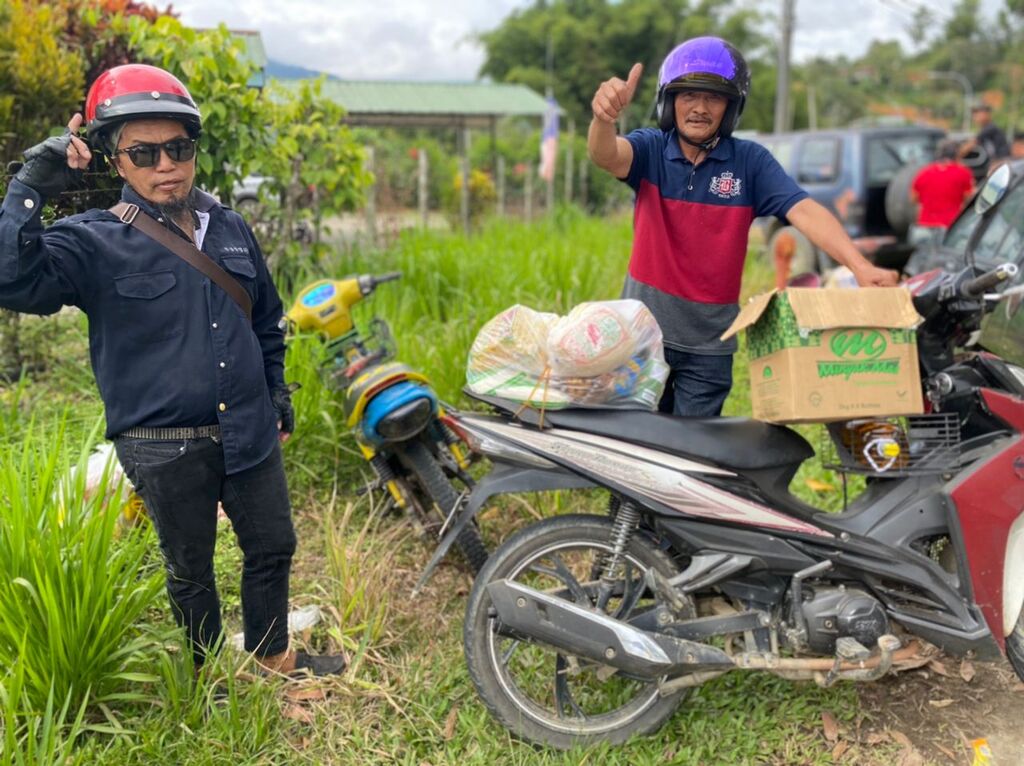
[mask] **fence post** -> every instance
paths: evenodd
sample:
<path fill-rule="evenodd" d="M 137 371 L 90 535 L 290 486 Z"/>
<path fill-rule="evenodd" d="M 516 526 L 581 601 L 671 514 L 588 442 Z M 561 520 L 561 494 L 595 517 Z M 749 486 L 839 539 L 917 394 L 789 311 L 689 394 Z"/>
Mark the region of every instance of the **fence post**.
<path fill-rule="evenodd" d="M 376 204 L 377 184 L 375 172 L 375 147 L 369 145 L 366 149 L 366 164 L 368 172 L 373 175 L 374 179 L 367 191 L 365 212 L 366 228 L 368 239 L 371 245 L 376 244 Z"/>
<path fill-rule="evenodd" d="M 531 163 L 528 162 L 525 172 L 524 187 L 524 217 L 526 222 L 532 221 L 533 183 L 534 169 Z"/>
<path fill-rule="evenodd" d="M 567 128 L 566 145 L 565 180 L 565 200 L 566 204 L 571 204 L 573 196 L 574 156 L 575 123 L 573 119 L 569 119 Z"/>
<path fill-rule="evenodd" d="M 580 204 L 585 210 L 588 205 L 588 195 L 589 191 L 588 184 L 588 175 L 590 162 L 588 158 L 584 157 L 580 162 L 579 172 L 580 180 Z"/>
<path fill-rule="evenodd" d="M 504 156 L 498 156 L 496 164 L 497 166 L 497 189 L 496 212 L 499 217 L 503 217 L 505 213 L 506 175 L 506 168 Z"/>
<path fill-rule="evenodd" d="M 469 145 L 470 137 L 468 128 L 463 128 L 461 132 L 461 144 L 460 169 L 461 179 L 460 202 L 460 215 L 463 231 L 468 233 L 470 228 L 470 192 Z"/>
<path fill-rule="evenodd" d="M 554 197 L 555 173 L 553 172 L 550 179 L 546 179 L 545 186 L 545 213 L 549 215 L 553 212 L 554 206 Z M 554 162 L 554 164 L 557 168 L 557 157 Z"/>
<path fill-rule="evenodd" d="M 418 164 L 418 205 L 422 227 L 426 228 L 428 224 L 428 157 L 425 149 L 417 148 Z"/>

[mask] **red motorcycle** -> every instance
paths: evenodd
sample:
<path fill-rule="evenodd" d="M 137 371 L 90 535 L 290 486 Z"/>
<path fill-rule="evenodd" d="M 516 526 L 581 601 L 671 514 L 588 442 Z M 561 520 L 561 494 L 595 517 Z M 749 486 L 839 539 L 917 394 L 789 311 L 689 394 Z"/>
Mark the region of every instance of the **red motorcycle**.
<path fill-rule="evenodd" d="M 518 404 L 488 398 L 496 414 L 451 413 L 445 423 L 492 464 L 492 471 L 476 484 L 438 553 L 451 543 L 488 498 L 500 493 L 595 487 L 611 492 L 608 514 L 555 516 L 520 530 L 492 554 L 473 585 L 464 622 L 464 648 L 470 675 L 483 702 L 503 725 L 522 738 L 564 749 L 595 741 L 617 742 L 658 729 L 683 701 L 688 690 L 727 672 L 766 672 L 827 686 L 841 680 L 870 681 L 928 656 L 934 645 L 953 654 L 1007 659 L 1024 679 L 1024 369 L 974 344 L 990 290 L 1017 273 L 1007 264 L 981 274 L 971 267 L 958 274 L 935 271 L 917 276 L 908 285 L 923 323 L 918 329 L 918 347 L 927 413 L 900 419 L 831 424 L 828 429 L 842 469 L 868 475 L 866 489 L 840 513 L 826 513 L 799 500 L 787 490 L 800 463 L 816 454 L 800 433 L 746 418 L 678 419 L 656 413 L 596 410 L 522 411 Z"/>

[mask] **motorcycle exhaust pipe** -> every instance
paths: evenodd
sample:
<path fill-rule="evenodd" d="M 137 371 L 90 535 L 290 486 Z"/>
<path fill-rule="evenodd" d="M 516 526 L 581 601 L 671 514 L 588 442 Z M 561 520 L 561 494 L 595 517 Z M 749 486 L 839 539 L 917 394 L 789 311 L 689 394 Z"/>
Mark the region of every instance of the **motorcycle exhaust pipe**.
<path fill-rule="evenodd" d="M 498 633 L 514 638 L 528 638 L 561 651 L 612 667 L 636 678 L 652 680 L 674 673 L 733 669 L 734 661 L 719 649 L 699 643 L 638 629 L 603 613 L 522 585 L 504 578 L 488 584 L 487 589 L 499 623 Z"/>

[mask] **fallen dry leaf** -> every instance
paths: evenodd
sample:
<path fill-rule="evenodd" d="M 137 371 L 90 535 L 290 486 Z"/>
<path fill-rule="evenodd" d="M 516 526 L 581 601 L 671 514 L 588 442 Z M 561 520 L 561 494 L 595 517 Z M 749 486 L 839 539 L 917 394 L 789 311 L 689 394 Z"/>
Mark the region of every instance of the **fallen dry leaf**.
<path fill-rule="evenodd" d="M 832 713 L 828 711 L 823 711 L 821 717 L 823 726 L 824 736 L 829 743 L 835 743 L 838 739 L 839 734 L 837 721 Z"/>
<path fill-rule="evenodd" d="M 323 688 L 311 685 L 309 686 L 300 686 L 290 687 L 285 690 L 284 695 L 289 701 L 296 702 L 304 702 L 318 700 L 322 700 L 326 698 L 326 693 Z"/>
<path fill-rule="evenodd" d="M 970 683 L 976 675 L 976 670 L 972 662 L 964 658 L 960 666 L 960 676 L 965 682 Z"/>
<path fill-rule="evenodd" d="M 831 755 L 832 759 L 838 761 L 845 753 L 849 747 L 848 741 L 844 740 L 837 743 L 833 749 Z"/>
<path fill-rule="evenodd" d="M 941 709 L 953 704 L 954 700 L 946 698 L 948 699 L 933 700 L 929 700 L 929 704 L 934 707 Z"/>
<path fill-rule="evenodd" d="M 945 677 L 949 677 L 949 671 L 941 661 L 932 659 L 928 662 L 928 668 L 934 672 Z"/>
<path fill-rule="evenodd" d="M 290 704 L 285 706 L 283 716 L 288 719 L 297 721 L 308 724 L 314 723 L 315 719 L 315 715 L 311 709 L 300 705 Z"/>
<path fill-rule="evenodd" d="M 458 705 L 454 705 L 450 711 L 447 717 L 443 733 L 443 738 L 447 741 L 451 740 L 454 735 L 457 721 Z"/>
<path fill-rule="evenodd" d="M 947 748 L 940 744 L 933 743 L 935 747 L 945 754 L 949 759 L 953 761 L 958 761 L 957 757 L 953 751 Z"/>
<path fill-rule="evenodd" d="M 1024 692 L 1024 682 L 1017 681 L 1011 688 L 1011 692 L 1012 691 L 1016 693 Z"/>
<path fill-rule="evenodd" d="M 909 737 L 901 732 L 893 730 L 888 730 L 889 736 L 896 742 L 906 748 L 913 749 L 913 745 Z"/>

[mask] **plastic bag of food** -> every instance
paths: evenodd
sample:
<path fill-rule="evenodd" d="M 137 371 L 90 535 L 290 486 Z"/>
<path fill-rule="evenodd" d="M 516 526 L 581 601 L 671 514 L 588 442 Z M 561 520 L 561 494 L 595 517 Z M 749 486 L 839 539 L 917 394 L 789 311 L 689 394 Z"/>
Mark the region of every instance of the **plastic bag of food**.
<path fill-rule="evenodd" d="M 471 391 L 551 409 L 577 406 L 656 409 L 669 371 L 664 359 L 661 330 L 648 309 L 638 300 L 581 303 L 564 317 L 543 313 L 518 305 L 504 311 L 482 327 L 471 349 L 467 365 L 467 384 Z"/>

